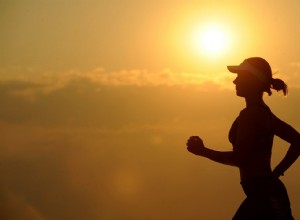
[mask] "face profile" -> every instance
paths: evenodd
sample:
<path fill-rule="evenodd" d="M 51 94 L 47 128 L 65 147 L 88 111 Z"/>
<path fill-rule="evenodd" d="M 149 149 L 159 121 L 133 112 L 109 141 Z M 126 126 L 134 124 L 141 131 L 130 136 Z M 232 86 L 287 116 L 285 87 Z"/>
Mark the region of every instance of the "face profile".
<path fill-rule="evenodd" d="M 263 87 L 261 82 L 252 75 L 252 74 L 245 71 L 243 72 L 237 73 L 237 76 L 233 82 L 235 85 L 236 90 L 236 94 L 241 97 L 249 97 L 261 94 L 262 92 L 263 94 Z"/>

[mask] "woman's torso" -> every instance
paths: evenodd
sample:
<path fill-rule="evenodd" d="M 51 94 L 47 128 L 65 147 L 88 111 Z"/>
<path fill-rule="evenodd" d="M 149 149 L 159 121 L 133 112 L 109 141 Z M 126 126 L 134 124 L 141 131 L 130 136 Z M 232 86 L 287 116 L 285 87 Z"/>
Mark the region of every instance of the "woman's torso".
<path fill-rule="evenodd" d="M 243 157 L 241 165 L 239 166 L 240 172 L 240 176 L 242 181 L 254 178 L 266 176 L 270 176 L 272 171 L 271 170 L 271 156 L 273 141 L 274 133 L 272 123 L 272 114 L 269 108 L 264 105 L 259 104 L 249 107 L 241 111 L 248 117 L 251 124 L 249 132 L 254 134 L 250 140 L 244 140 L 237 142 L 238 137 L 240 128 L 242 130 L 241 126 L 244 126 L 243 130 L 245 130 L 245 126 L 248 126 L 243 122 L 242 124 L 240 121 L 241 113 L 237 118 L 232 125 L 229 134 L 229 141 L 232 143 L 234 152 L 239 151 L 244 151 L 242 142 L 246 143 L 244 145 L 251 143 L 251 145 L 247 150 L 245 157 Z"/>

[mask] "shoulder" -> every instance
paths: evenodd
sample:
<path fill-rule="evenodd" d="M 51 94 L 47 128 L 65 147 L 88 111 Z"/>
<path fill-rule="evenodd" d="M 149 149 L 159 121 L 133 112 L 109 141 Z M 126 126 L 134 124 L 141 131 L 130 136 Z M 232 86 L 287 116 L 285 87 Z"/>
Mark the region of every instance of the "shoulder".
<path fill-rule="evenodd" d="M 242 121 L 257 122 L 262 122 L 269 119 L 271 114 L 270 109 L 269 111 L 268 107 L 265 107 L 257 105 L 252 105 L 254 106 L 248 107 L 246 108 L 241 111 L 239 117 Z"/>

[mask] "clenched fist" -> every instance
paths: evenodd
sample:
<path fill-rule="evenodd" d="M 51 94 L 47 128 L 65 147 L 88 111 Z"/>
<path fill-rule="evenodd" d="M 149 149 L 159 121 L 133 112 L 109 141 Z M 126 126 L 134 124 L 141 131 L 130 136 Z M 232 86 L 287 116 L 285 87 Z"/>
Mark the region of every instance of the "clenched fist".
<path fill-rule="evenodd" d="M 198 155 L 203 155 L 204 152 L 206 148 L 205 147 L 201 138 L 197 136 L 192 136 L 188 139 L 187 144 L 187 150 L 192 153 Z"/>

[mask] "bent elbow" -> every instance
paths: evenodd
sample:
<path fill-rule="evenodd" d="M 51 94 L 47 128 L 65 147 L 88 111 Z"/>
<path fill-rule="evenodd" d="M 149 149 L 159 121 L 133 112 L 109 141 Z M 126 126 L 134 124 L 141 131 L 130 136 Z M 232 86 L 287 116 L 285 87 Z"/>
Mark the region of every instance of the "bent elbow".
<path fill-rule="evenodd" d="M 298 156 L 300 155 L 300 135 L 298 135 L 297 138 L 294 139 L 291 144 L 290 149 L 293 153 L 294 154 Z"/>

